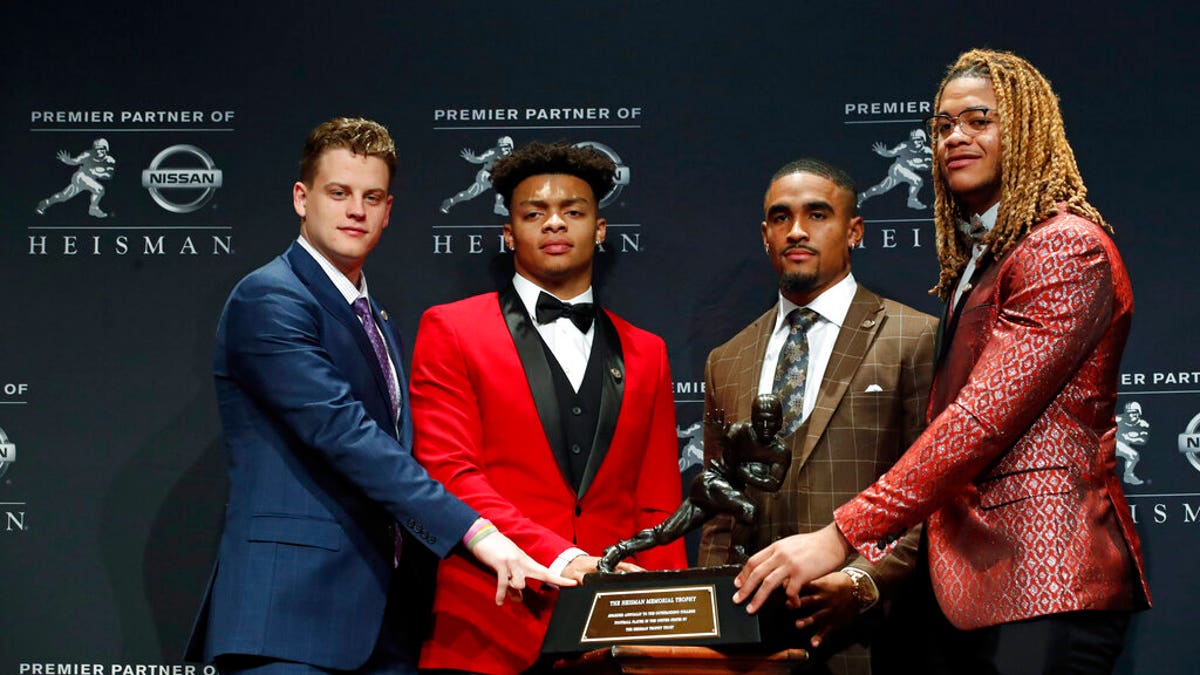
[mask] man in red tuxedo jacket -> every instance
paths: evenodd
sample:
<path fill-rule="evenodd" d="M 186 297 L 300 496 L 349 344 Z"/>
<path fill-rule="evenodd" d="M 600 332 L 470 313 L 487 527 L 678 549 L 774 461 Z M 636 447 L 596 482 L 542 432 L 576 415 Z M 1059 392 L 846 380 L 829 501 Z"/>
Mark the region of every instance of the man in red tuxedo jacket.
<path fill-rule="evenodd" d="M 454 494 L 489 519 L 535 559 L 572 580 L 594 571 L 602 549 L 661 521 L 679 505 L 681 493 L 671 380 L 664 341 L 595 306 L 591 284 L 594 253 L 605 237 L 605 222 L 598 214 L 598 201 L 611 187 L 616 166 L 599 152 L 563 144 L 533 143 L 495 163 L 492 184 L 512 214 L 503 229 L 506 246 L 512 251 L 516 274 L 509 288 L 429 309 L 422 318 L 415 343 L 411 395 L 417 459 Z M 521 672 L 535 665 L 557 592 L 547 587 L 526 589 L 522 601 L 498 606 L 478 601 L 474 591 L 496 583 L 468 557 L 453 555 L 439 564 L 432 635 L 422 651 L 421 668 L 438 672 L 508 674 Z M 687 565 L 682 542 L 639 554 L 628 568 L 671 569 Z"/>
<path fill-rule="evenodd" d="M 738 601 L 754 596 L 747 608 L 756 610 L 770 591 L 782 584 L 793 597 L 799 585 L 834 568 L 852 548 L 873 561 L 889 552 L 902 533 L 926 519 L 930 575 L 940 608 L 957 629 L 946 642 L 955 672 L 1024 673 L 1108 673 L 1121 651 L 1131 612 L 1150 605 L 1139 541 L 1115 470 L 1115 413 L 1117 372 L 1133 314 L 1131 284 L 1104 219 L 1090 204 L 1064 131 L 1056 97 L 1047 80 L 1029 63 L 1009 53 L 975 50 L 963 54 L 942 81 L 928 129 L 935 144 L 936 227 L 941 276 L 934 291 L 947 301 L 946 327 L 928 408 L 929 426 L 895 466 L 864 492 L 834 512 L 834 523 L 815 533 L 786 539 L 754 556 L 739 577 Z"/>

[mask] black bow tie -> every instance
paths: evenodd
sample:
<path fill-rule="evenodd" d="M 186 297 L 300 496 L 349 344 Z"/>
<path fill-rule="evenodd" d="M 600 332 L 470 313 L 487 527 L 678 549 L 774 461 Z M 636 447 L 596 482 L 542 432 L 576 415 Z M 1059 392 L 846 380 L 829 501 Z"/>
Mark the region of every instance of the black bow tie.
<path fill-rule="evenodd" d="M 543 291 L 539 295 L 536 305 L 536 319 L 539 324 L 548 324 L 560 318 L 569 318 L 581 332 L 586 333 L 590 328 L 595 315 L 595 307 L 593 303 L 584 303 L 568 304 Z"/>

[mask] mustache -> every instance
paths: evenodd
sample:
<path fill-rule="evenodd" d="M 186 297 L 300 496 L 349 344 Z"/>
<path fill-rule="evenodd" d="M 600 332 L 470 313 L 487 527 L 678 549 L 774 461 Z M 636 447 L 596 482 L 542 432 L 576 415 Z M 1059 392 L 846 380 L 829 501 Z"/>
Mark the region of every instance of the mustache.
<path fill-rule="evenodd" d="M 794 250 L 800 250 L 808 252 L 815 255 L 819 253 L 815 247 L 802 244 L 793 244 L 783 249 L 780 253 L 781 256 L 785 256 L 790 252 Z"/>

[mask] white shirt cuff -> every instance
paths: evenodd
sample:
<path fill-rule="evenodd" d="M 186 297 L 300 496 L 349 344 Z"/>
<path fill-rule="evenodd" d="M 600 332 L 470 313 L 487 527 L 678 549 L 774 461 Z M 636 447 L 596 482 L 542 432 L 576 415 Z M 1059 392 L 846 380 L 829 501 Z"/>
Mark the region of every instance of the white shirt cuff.
<path fill-rule="evenodd" d="M 572 560 L 581 555 L 587 555 L 586 551 L 573 547 L 566 550 L 557 557 L 548 568 L 551 573 L 557 575 L 561 576 L 564 569 Z"/>

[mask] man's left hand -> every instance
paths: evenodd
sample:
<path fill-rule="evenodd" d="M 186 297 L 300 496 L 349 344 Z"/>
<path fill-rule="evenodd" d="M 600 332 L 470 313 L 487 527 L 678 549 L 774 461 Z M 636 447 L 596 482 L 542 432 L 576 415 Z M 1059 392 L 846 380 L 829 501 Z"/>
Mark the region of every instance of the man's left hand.
<path fill-rule="evenodd" d="M 811 647 L 816 648 L 832 634 L 849 626 L 859 614 L 859 604 L 853 594 L 854 582 L 848 574 L 842 571 L 837 571 L 819 578 L 803 586 L 798 599 L 794 601 L 790 599 L 786 602 L 789 608 L 799 610 L 804 616 L 796 621 L 796 628 L 800 630 L 812 629 L 814 634 L 810 641 Z"/>

